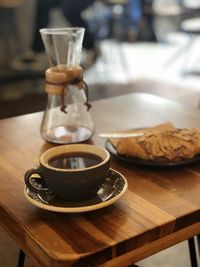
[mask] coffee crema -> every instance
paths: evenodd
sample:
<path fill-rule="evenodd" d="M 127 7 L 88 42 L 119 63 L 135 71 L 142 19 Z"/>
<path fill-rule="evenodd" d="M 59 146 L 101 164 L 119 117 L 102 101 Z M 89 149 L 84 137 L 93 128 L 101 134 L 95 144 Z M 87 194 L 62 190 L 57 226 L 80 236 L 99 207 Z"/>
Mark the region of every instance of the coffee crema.
<path fill-rule="evenodd" d="M 54 156 L 48 160 L 48 165 L 55 168 L 62 169 L 82 169 L 94 166 L 102 162 L 104 160 L 99 156 L 91 153 L 83 152 L 72 152 L 68 153 L 64 153 Z"/>

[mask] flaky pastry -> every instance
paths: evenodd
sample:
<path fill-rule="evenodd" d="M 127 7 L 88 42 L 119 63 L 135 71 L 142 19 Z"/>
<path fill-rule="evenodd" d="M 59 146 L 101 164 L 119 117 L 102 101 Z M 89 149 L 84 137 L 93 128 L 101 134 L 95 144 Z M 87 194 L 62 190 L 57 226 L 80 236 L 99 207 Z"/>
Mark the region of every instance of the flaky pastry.
<path fill-rule="evenodd" d="M 143 136 L 120 139 L 116 146 L 117 151 L 120 155 L 124 155 L 138 158 L 146 160 L 161 161 L 180 161 L 186 159 L 191 159 L 196 155 L 200 153 L 200 132 L 195 129 L 173 129 L 160 132 L 146 132 Z"/>

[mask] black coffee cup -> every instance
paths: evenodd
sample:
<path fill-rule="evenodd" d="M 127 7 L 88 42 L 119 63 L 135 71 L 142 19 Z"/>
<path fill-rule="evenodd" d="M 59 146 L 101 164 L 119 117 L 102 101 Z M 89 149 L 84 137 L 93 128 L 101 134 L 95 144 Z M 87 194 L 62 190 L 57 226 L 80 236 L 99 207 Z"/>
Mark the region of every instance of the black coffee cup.
<path fill-rule="evenodd" d="M 39 159 L 40 165 L 37 169 L 30 169 L 25 173 L 24 180 L 27 187 L 33 192 L 41 194 L 47 191 L 52 193 L 62 199 L 70 201 L 75 201 L 86 200 L 94 196 L 103 184 L 110 166 L 110 154 L 104 149 L 97 146 L 85 144 L 72 144 L 68 145 L 63 145 L 48 150 L 41 155 Z M 47 186 L 39 188 L 32 182 L 34 173 L 37 174 L 42 182 Z M 37 177 L 34 176 L 35 180 Z"/>

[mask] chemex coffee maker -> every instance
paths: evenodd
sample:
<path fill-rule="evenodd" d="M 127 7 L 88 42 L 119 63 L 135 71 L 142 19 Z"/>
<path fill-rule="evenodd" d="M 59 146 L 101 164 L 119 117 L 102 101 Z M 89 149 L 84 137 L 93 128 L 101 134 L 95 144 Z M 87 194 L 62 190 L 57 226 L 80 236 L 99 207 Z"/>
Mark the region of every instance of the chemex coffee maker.
<path fill-rule="evenodd" d="M 45 86 L 45 90 L 48 95 L 48 100 L 45 112 L 44 113 L 41 128 L 41 135 L 46 141 L 58 144 L 79 143 L 87 140 L 91 138 L 94 132 L 94 127 L 89 110 L 91 105 L 88 102 L 88 88 L 86 83 L 83 78 L 83 71 L 80 65 L 82 46 L 85 29 L 76 27 L 74 28 L 41 29 L 40 31 L 47 55 L 51 66 L 45 72 L 45 77 L 46 81 Z"/>

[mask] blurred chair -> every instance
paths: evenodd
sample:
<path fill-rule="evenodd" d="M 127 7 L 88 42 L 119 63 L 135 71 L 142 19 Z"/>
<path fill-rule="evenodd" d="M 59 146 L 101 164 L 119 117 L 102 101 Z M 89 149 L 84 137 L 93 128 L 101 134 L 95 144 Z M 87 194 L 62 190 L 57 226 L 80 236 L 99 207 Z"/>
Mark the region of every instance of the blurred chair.
<path fill-rule="evenodd" d="M 174 32 L 177 32 L 179 28 L 179 25 L 181 21 L 183 13 L 182 6 L 179 2 L 181 2 L 177 0 L 154 0 L 152 6 L 152 12 L 154 16 L 154 26 L 156 37 L 159 42 L 166 42 L 168 38 L 168 34 L 170 34 Z"/>
<path fill-rule="evenodd" d="M 181 70 L 180 70 L 183 75 L 194 74 L 200 74 L 200 61 L 198 66 L 195 67 L 195 60 L 197 63 L 198 54 L 198 50 L 195 50 L 198 40 L 200 36 L 200 0 L 169 0 L 171 1 L 163 0 L 154 0 L 154 10 L 155 16 L 159 16 L 161 18 L 159 24 L 157 21 L 158 27 L 161 30 L 156 31 L 158 36 L 158 40 L 165 41 L 169 40 L 169 35 L 173 33 L 175 38 L 180 33 L 184 38 L 184 42 L 180 43 L 177 50 L 167 60 L 164 65 L 165 67 L 169 67 L 182 57 L 182 66 L 180 66 Z M 163 16 L 165 17 L 161 22 Z"/>
<path fill-rule="evenodd" d="M 200 75 L 200 56 L 199 52 L 200 32 L 200 5 L 199 1 L 185 1 L 183 4 L 183 10 L 184 10 L 182 22 L 181 20 L 180 25 L 180 31 L 188 36 L 188 42 L 186 43 L 184 59 L 183 65 L 183 74 L 188 75 L 192 74 L 193 75 Z"/>

